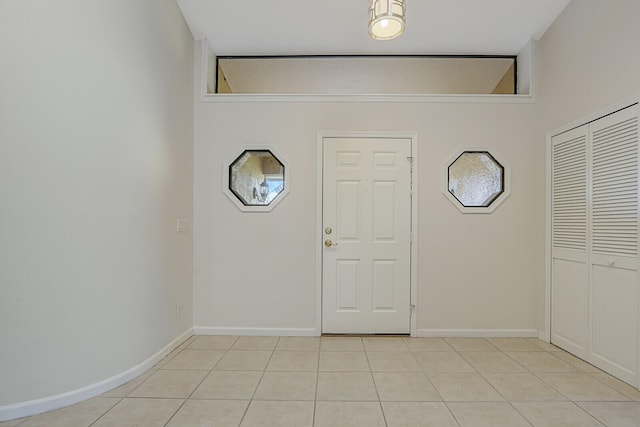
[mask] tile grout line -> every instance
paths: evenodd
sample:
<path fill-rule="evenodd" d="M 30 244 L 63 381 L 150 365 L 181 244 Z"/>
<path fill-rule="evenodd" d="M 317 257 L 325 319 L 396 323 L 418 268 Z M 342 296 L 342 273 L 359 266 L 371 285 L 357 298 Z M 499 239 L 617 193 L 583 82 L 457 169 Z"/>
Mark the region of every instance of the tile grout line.
<path fill-rule="evenodd" d="M 94 425 L 110 411 L 123 400 L 126 398 L 122 397 L 118 398 L 117 402 L 116 402 L 108 409 L 99 416 L 92 422 L 90 423 L 88 427 L 90 427 Z M 18 426 L 24 422 L 24 421 L 22 421 L 15 427 L 20 427 Z M 25 421 L 27 420 L 29 418 L 25 418 Z"/>
<path fill-rule="evenodd" d="M 408 348 L 410 353 L 417 364 L 420 368 L 422 373 L 425 377 L 439 398 L 441 402 L 445 403 L 445 406 L 451 415 L 453 416 L 449 408 L 446 404 L 439 390 L 438 390 L 426 371 L 422 365 L 418 360 L 416 356 L 414 351 L 407 345 Z"/>
<path fill-rule="evenodd" d="M 189 395 L 167 421 L 164 425 L 166 427 L 176 415 L 182 408 L 195 392 L 209 376 L 213 372 L 215 368 L 220 362 L 228 352 L 232 345 L 237 341 L 238 337 L 231 343 L 227 349 L 213 349 L 209 348 L 195 349 L 190 349 L 196 351 L 222 350 L 224 351 L 222 355 L 214 364 L 208 371 L 209 372 L 194 388 Z M 198 339 L 196 338 L 193 340 L 178 353 L 179 354 L 186 349 Z M 175 357 L 170 360 L 174 360 L 177 355 Z"/>
<path fill-rule="evenodd" d="M 250 407 L 251 407 L 258 389 L 264 377 L 264 375 L 272 358 L 278 343 L 281 337 L 277 337 L 276 341 L 269 357 L 263 369 L 259 380 L 254 391 L 253 392 L 248 404 L 239 422 L 239 426 L 241 426 L 245 419 Z M 262 351 L 257 349 L 256 349 L 253 351 Z M 236 342 L 240 339 L 238 338 Z"/>
<path fill-rule="evenodd" d="M 320 354 L 322 343 L 322 338 L 320 337 L 318 344 L 318 355 L 316 363 L 316 382 L 315 387 L 314 398 L 313 411 L 312 426 L 315 426 L 316 421 L 317 407 L 318 400 L 317 398 L 318 390 L 319 376 Z"/>
<path fill-rule="evenodd" d="M 386 427 L 388 427 L 388 423 L 386 415 L 383 407 L 378 388 L 375 378 L 373 374 L 373 371 L 369 357 L 369 352 L 367 349 L 364 342 L 362 342 L 366 360 L 367 360 L 367 364 L 369 368 L 369 374 L 371 375 L 371 379 L 373 383 L 377 398 L 377 402 L 381 412 Z"/>
<path fill-rule="evenodd" d="M 238 423 L 239 427 L 246 416 L 247 413 L 252 401 L 252 399 L 248 399 L 247 405 L 246 406 Z M 225 352 L 225 355 L 230 351 L 234 344 L 238 341 L 239 337 L 240 336 L 236 336 L 235 340 L 231 343 Z M 257 390 L 257 386 L 259 385 L 259 381 L 254 391 L 254 395 Z M 211 371 L 215 370 L 215 366 L 214 367 Z M 217 367 L 217 365 L 220 361 L 219 360 L 216 364 Z"/>
<path fill-rule="evenodd" d="M 202 379 L 193 389 L 185 399 L 182 403 L 166 422 L 165 421 L 164 427 L 166 427 L 171 421 L 191 398 L 195 392 L 209 376 L 214 369 L 223 357 L 228 353 L 228 348 L 223 354 L 213 365 L 208 371 L 207 375 L 205 375 Z M 186 346 L 173 358 L 176 357 L 189 347 L 190 343 Z M 192 349 L 192 351 L 207 351 L 207 349 Z M 196 342 L 193 339 L 192 342 Z"/>
<path fill-rule="evenodd" d="M 516 411 L 527 423 L 531 425 L 530 421 L 514 408 L 511 402 L 501 393 L 496 388 L 480 371 L 463 356 L 462 352 L 454 348 L 456 354 L 464 360 L 474 371 L 481 378 L 503 399 L 505 403 L 506 403 Z M 453 402 L 448 402 L 443 400 L 445 405 L 454 418 L 455 422 L 460 426 L 460 422 L 448 404 Z M 506 355 L 504 351 L 490 342 L 489 342 L 496 350 L 495 352 L 501 353 Z M 471 354 L 471 351 L 466 352 Z M 495 403 L 493 402 L 487 402 L 490 403 Z M 500 402 L 494 402 L 497 403 L 502 403 Z"/>

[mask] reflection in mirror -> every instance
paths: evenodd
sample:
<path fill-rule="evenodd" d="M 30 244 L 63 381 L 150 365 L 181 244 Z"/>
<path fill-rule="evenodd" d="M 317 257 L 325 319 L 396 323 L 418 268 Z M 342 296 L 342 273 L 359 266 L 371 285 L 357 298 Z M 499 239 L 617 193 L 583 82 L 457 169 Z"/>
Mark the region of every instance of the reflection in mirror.
<path fill-rule="evenodd" d="M 260 94 L 415 94 L 466 94 L 470 95 L 487 94 L 516 94 L 516 64 L 517 56 L 394 56 L 324 56 L 262 57 L 218 57 L 216 69 L 209 77 L 216 80 L 208 83 L 209 93 Z"/>
<path fill-rule="evenodd" d="M 268 150 L 245 150 L 229 167 L 229 190 L 246 206 L 268 206 L 284 189 L 284 164 Z"/>
<path fill-rule="evenodd" d="M 465 207 L 489 207 L 504 191 L 504 168 L 490 153 L 482 151 L 465 151 L 453 162 L 450 165 L 448 169 L 448 191 Z"/>

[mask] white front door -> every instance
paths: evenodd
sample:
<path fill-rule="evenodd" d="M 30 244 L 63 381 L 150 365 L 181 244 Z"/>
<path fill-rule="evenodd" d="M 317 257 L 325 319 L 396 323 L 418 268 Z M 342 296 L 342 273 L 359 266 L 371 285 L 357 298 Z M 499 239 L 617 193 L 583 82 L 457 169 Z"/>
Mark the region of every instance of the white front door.
<path fill-rule="evenodd" d="M 410 333 L 411 196 L 411 140 L 397 138 L 340 138 L 324 137 L 323 142 L 323 238 L 322 333 Z"/>

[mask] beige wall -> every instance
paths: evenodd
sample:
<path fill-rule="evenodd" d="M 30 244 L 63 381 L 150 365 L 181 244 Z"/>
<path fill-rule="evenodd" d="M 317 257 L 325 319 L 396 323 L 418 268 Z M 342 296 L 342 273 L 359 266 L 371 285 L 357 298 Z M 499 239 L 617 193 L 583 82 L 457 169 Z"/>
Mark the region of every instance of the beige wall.
<path fill-rule="evenodd" d="M 640 58 L 638 54 L 640 2 L 636 0 L 572 0 L 564 11 L 546 33 L 539 43 L 537 95 L 540 127 L 539 144 L 544 145 L 546 134 L 559 127 L 601 110 L 626 99 L 640 94 Z M 542 330 L 544 323 L 544 288 L 539 288 L 536 311 L 540 314 L 539 325 Z"/>
<path fill-rule="evenodd" d="M 79 393 L 61 396 L 58 405 L 96 391 L 89 386 L 121 374 L 143 362 L 192 327 L 192 241 L 190 233 L 176 233 L 176 218 L 192 219 L 193 108 L 193 40 L 174 0 L 70 0 L 58 3 L 34 0 L 1 0 L 0 5 L 0 318 L 0 418 L 25 414 L 21 410 L 44 409 L 46 401 L 31 402 L 35 407 L 11 405 L 70 392 Z M 176 318 L 176 302 L 182 303 L 182 317 Z"/>
<path fill-rule="evenodd" d="M 315 326 L 316 292 L 316 142 L 319 131 L 416 132 L 419 146 L 419 237 L 416 247 L 419 253 L 418 274 L 418 330 L 423 333 L 468 331 L 482 333 L 513 330 L 530 332 L 537 330 L 537 313 L 533 303 L 537 288 L 543 283 L 544 177 L 544 146 L 536 141 L 535 104 L 464 102 L 385 103 L 267 102 L 234 102 L 230 103 L 197 103 L 194 176 L 195 253 L 194 320 L 196 330 L 212 332 L 243 330 L 255 333 L 257 329 L 288 331 L 313 330 Z M 461 214 L 440 191 L 445 164 L 462 146 L 487 146 L 513 167 L 512 194 L 492 215 Z M 241 213 L 222 193 L 222 167 L 240 154 L 244 145 L 269 144 L 289 163 L 291 192 L 271 213 Z"/>
<path fill-rule="evenodd" d="M 564 11 L 546 33 L 539 43 L 539 75 L 538 98 L 541 114 L 541 131 L 546 132 L 634 95 L 640 93 L 640 58 L 638 54 L 640 1 L 634 0 L 572 0 Z"/>
<path fill-rule="evenodd" d="M 512 65 L 506 72 L 493 90 L 492 94 L 514 94 L 514 66 Z"/>

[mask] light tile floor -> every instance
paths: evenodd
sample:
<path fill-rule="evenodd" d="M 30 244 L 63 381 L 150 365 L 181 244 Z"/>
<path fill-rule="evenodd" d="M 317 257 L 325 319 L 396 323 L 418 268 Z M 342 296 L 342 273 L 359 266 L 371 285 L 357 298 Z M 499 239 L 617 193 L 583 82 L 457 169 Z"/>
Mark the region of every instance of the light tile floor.
<path fill-rule="evenodd" d="M 0 427 L 56 427 L 157 426 L 180 427 L 211 426 L 266 426 L 270 427 L 333 426 L 463 426 L 640 426 L 640 391 L 559 349 L 536 339 L 510 338 L 306 337 L 261 337 L 193 336 L 152 369 L 134 380 L 100 396 L 72 406 L 32 417 L 0 423 Z"/>

